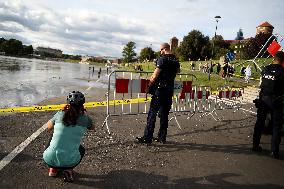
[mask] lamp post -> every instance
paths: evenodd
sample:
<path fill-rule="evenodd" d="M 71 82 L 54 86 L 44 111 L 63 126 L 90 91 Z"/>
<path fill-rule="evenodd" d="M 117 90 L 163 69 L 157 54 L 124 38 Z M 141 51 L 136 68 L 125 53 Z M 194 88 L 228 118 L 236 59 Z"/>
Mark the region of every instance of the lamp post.
<path fill-rule="evenodd" d="M 149 49 L 149 63 L 151 60 L 151 56 L 152 44 L 150 44 Z"/>
<path fill-rule="evenodd" d="M 216 34 L 219 20 L 221 17 L 222 16 L 215 16 L 216 22 L 216 27 L 215 32 L 214 39 L 212 39 L 212 48 L 211 59 L 209 71 L 208 75 L 208 79 L 210 82 L 211 71 L 213 64 L 212 66 L 212 62 L 214 54 L 214 49 L 215 45 L 214 42 L 216 38 Z"/>

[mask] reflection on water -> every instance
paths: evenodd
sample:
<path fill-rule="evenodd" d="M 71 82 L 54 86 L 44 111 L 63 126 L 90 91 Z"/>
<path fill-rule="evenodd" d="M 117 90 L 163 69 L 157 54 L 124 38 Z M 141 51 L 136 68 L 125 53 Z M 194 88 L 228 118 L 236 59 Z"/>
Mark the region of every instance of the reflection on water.
<path fill-rule="evenodd" d="M 99 68 L 89 69 L 89 65 L 75 64 L 62 62 L 46 61 L 35 59 L 29 59 L 6 57 L 0 56 L 0 97 L 1 95 L 0 104 L 0 108 L 6 107 L 25 106 L 33 105 L 45 99 L 46 99 L 58 96 L 65 96 L 70 90 L 81 90 L 82 92 L 89 87 L 97 88 L 98 87 L 106 87 L 106 85 L 97 81 L 97 71 Z M 106 80 L 106 77 L 102 77 L 100 81 Z M 89 94 L 92 91 L 88 91 Z"/>

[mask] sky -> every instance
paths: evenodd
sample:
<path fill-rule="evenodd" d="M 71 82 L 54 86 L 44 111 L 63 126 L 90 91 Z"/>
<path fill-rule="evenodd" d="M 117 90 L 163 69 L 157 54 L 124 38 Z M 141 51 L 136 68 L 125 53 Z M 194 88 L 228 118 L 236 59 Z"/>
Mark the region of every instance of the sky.
<path fill-rule="evenodd" d="M 15 38 L 21 40 L 24 44 L 31 45 L 35 47 L 40 46 L 61 49 L 63 53 L 99 56 L 108 56 L 121 57 L 121 53 L 126 43 L 133 40 L 136 44 L 136 50 L 138 54 L 143 47 L 152 47 L 156 52 L 159 48 L 159 44 L 163 42 L 169 42 L 170 38 L 174 36 L 180 40 L 192 30 L 197 29 L 210 38 L 214 35 L 216 25 L 215 16 L 221 16 L 218 25 L 217 34 L 222 36 L 227 40 L 231 40 L 235 38 L 239 29 L 242 28 L 245 38 L 254 37 L 256 32 L 256 27 L 263 22 L 267 21 L 275 27 L 274 32 L 284 35 L 284 4 L 282 0 L 174 0 L 73 0 L 5 0 L 0 0 L 0 37 L 8 38 Z"/>

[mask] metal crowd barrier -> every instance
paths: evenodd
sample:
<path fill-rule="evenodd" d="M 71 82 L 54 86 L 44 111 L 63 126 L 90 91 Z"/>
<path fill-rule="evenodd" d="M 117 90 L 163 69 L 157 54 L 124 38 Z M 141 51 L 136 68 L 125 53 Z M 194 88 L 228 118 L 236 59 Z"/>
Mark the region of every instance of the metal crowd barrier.
<path fill-rule="evenodd" d="M 151 99 L 150 95 L 146 93 L 146 89 L 150 80 L 144 78 L 148 78 L 154 72 L 134 71 L 128 71 L 116 70 L 111 72 L 108 76 L 108 90 L 106 94 L 107 102 L 106 111 L 107 115 L 102 125 L 107 127 L 108 134 L 110 134 L 109 124 L 108 122 L 110 117 L 114 116 L 133 115 L 148 114 L 149 103 L 148 103 Z M 182 93 L 184 93 L 192 90 L 192 81 L 196 80 L 196 76 L 192 74 L 188 73 L 181 73 L 177 75 L 175 83 L 175 92 L 179 91 Z M 176 123 L 180 129 L 181 127 L 176 117 L 177 112 L 187 112 L 187 110 L 183 109 L 175 104 L 174 105 L 175 100 L 173 100 L 172 110 L 173 116 L 170 120 L 175 119 Z"/>
<path fill-rule="evenodd" d="M 190 90 L 186 91 L 176 92 L 174 95 L 174 101 L 172 106 L 173 106 L 172 110 L 177 113 L 180 113 L 180 115 L 185 114 L 187 115 L 187 119 L 191 118 L 192 117 L 198 113 L 202 113 L 201 117 L 207 115 L 206 113 L 210 112 L 212 108 L 212 106 L 213 100 L 209 99 L 209 98 L 211 94 L 211 88 L 208 86 L 194 86 L 194 85 L 190 87 Z"/>
<path fill-rule="evenodd" d="M 243 108 L 242 109 L 244 102 L 243 103 L 243 98 L 244 88 L 240 87 L 235 87 L 223 86 L 217 88 L 217 94 L 215 98 L 215 106 L 212 112 L 213 113 L 215 114 L 218 120 L 220 120 L 220 118 L 218 118 L 218 113 L 217 115 L 216 110 L 225 110 L 230 109 L 234 110 L 234 112 L 238 111 L 242 111 L 245 115 L 246 114 Z"/>

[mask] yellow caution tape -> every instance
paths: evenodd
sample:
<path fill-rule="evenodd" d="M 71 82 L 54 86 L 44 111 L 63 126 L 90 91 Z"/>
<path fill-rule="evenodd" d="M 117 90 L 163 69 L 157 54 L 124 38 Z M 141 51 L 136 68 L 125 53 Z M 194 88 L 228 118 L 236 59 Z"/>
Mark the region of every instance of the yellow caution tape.
<path fill-rule="evenodd" d="M 59 105 L 50 105 L 40 106 L 22 107 L 18 107 L 10 108 L 0 109 L 0 113 L 8 113 L 25 112 L 29 112 L 48 111 L 53 111 L 60 110 L 67 104 L 61 104 Z M 109 105 L 120 105 L 125 104 L 140 103 L 147 102 L 151 101 L 151 97 L 146 97 L 148 98 L 137 98 L 133 99 L 115 100 L 111 100 L 109 101 Z M 88 102 L 84 104 L 84 107 L 87 108 L 92 108 L 104 106 L 107 106 L 107 101 L 102 101 L 100 102 Z"/>

